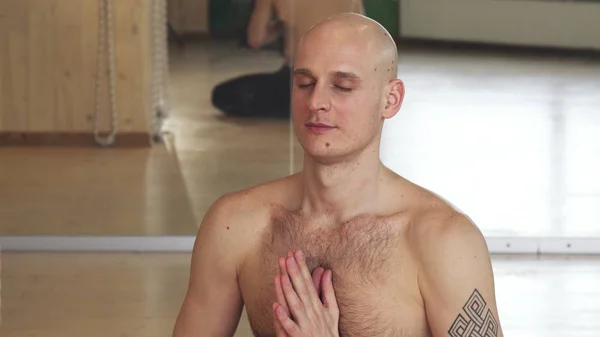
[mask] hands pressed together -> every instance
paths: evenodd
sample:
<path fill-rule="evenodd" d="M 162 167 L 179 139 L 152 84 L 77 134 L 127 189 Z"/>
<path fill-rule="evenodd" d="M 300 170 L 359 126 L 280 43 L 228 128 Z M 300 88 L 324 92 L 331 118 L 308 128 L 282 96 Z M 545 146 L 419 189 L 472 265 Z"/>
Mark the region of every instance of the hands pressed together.
<path fill-rule="evenodd" d="M 311 275 L 306 264 L 305 257 L 301 251 L 294 252 L 288 252 L 288 256 L 279 258 L 279 267 L 280 273 L 276 275 L 274 280 L 277 302 L 273 303 L 273 315 L 276 337 L 328 337 L 332 336 L 339 337 L 338 327 L 339 323 L 339 310 L 333 287 L 331 270 L 325 270 L 320 267 L 315 269 Z"/>

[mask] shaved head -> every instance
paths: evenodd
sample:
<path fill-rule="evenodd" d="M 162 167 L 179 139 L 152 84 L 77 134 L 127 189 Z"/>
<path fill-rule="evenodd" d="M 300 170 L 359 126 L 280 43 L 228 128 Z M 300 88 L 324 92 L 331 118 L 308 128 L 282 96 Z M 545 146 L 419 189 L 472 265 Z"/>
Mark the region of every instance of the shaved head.
<path fill-rule="evenodd" d="M 362 55 L 363 60 L 371 63 L 374 67 L 374 71 L 387 80 L 395 79 L 397 76 L 398 68 L 397 64 L 398 56 L 397 46 L 389 33 L 381 24 L 374 20 L 360 14 L 352 13 L 343 13 L 328 18 L 309 29 L 300 42 L 298 49 L 309 48 L 316 43 L 324 41 L 332 45 L 345 44 L 349 44 L 360 47 L 364 52 Z"/>

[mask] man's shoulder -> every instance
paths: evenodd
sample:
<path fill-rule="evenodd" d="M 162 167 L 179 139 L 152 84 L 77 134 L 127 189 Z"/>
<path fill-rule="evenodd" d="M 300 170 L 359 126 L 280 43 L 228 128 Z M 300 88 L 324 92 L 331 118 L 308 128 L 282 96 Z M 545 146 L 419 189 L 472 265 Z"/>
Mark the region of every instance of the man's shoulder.
<path fill-rule="evenodd" d="M 455 252 L 466 244 L 485 246 L 485 241 L 482 232 L 470 217 L 446 200 L 432 193 L 423 202 L 412 211 L 412 216 L 410 230 L 410 239 L 419 256 L 426 256 L 433 257 L 448 253 L 446 249 L 450 249 Z"/>
<path fill-rule="evenodd" d="M 214 201 L 204 215 L 198 229 L 195 246 L 195 250 L 199 252 L 210 250 L 212 255 L 217 255 L 221 260 L 229 262 L 233 265 L 240 266 L 244 258 L 260 241 L 261 237 L 268 225 L 276 199 L 285 193 L 286 178 L 264 183 L 247 188 L 225 193 Z"/>
<path fill-rule="evenodd" d="M 447 202 L 440 198 L 427 205 L 421 206 L 412 219 L 408 232 L 408 242 L 412 256 L 418 270 L 418 281 L 424 292 L 431 291 L 446 278 L 457 279 L 468 278 L 472 279 L 485 276 L 488 269 L 490 258 L 488 247 L 482 232 L 470 217 Z"/>
<path fill-rule="evenodd" d="M 287 188 L 290 188 L 290 181 L 291 177 L 288 177 L 262 183 L 246 188 L 229 192 L 222 195 L 213 202 L 206 213 L 203 222 L 226 224 L 229 229 L 235 231 L 243 230 L 247 226 L 255 227 L 256 224 L 264 222 L 271 213 L 272 209 L 285 197 Z"/>

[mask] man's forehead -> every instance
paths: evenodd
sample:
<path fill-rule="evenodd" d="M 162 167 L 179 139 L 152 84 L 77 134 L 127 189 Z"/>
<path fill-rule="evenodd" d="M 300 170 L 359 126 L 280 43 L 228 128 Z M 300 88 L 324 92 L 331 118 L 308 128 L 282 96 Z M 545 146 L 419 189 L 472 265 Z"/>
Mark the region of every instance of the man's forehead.
<path fill-rule="evenodd" d="M 366 59 L 359 55 L 349 55 L 345 54 L 327 55 L 317 53 L 305 58 L 300 58 L 294 61 L 293 73 L 297 75 L 304 75 L 315 78 L 323 77 L 327 77 L 349 79 L 365 79 L 376 66 L 373 59 Z"/>
<path fill-rule="evenodd" d="M 298 47 L 298 54 L 302 57 L 323 57 L 333 59 L 337 56 L 350 55 L 353 57 L 360 55 L 371 53 L 376 51 L 373 44 L 369 41 L 363 41 L 363 39 L 357 38 L 353 38 L 349 36 L 346 36 L 342 38 L 331 37 L 327 39 L 323 38 L 316 38 L 304 40 Z"/>
<path fill-rule="evenodd" d="M 300 47 L 294 61 L 297 69 L 309 69 L 313 72 L 317 71 L 322 72 L 332 73 L 337 71 L 341 72 L 360 73 L 365 69 L 375 65 L 377 57 L 372 52 L 370 47 L 359 43 L 333 43 L 329 45 L 312 46 L 306 45 Z"/>

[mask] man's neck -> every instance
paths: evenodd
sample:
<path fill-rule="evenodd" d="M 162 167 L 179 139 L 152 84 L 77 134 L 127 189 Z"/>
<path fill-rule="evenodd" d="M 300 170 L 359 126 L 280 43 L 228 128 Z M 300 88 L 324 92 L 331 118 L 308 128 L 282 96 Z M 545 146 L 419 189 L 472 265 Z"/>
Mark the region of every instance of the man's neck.
<path fill-rule="evenodd" d="M 321 164 L 308 157 L 305 158 L 302 174 L 304 192 L 302 202 L 302 209 L 308 214 L 320 214 L 325 213 L 330 214 L 340 220 L 351 218 L 360 214 L 376 211 L 379 197 L 382 175 L 385 171 L 377 151 L 364 151 L 363 153 L 345 161 L 333 164 Z"/>

